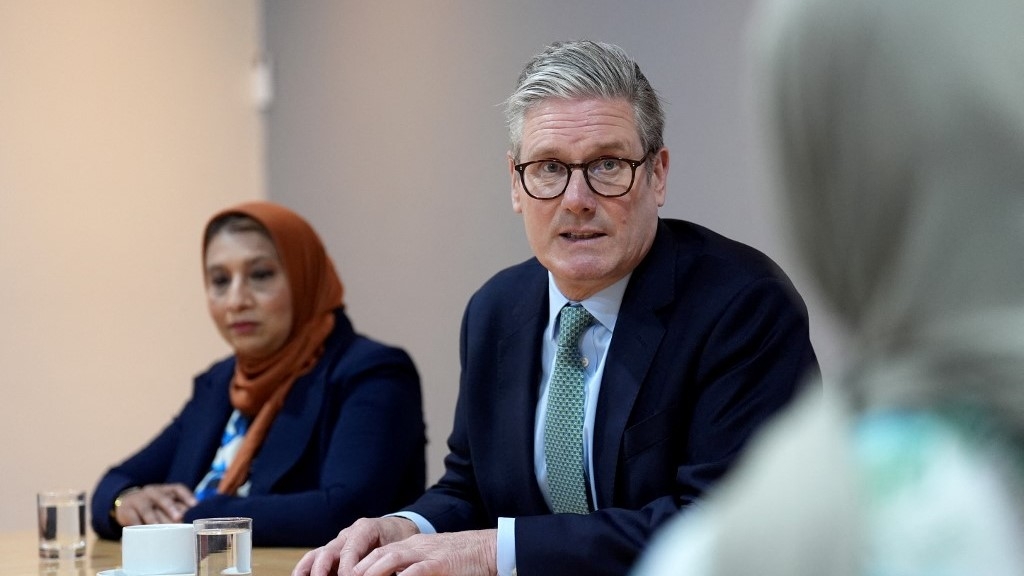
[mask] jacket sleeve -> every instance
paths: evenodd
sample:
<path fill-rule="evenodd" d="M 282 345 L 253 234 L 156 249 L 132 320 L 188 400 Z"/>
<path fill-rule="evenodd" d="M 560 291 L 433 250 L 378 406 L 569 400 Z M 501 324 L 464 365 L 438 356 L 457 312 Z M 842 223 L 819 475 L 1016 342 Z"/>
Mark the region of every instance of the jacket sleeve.
<path fill-rule="evenodd" d="M 111 468 L 104 474 L 93 492 L 91 500 L 91 522 L 93 529 L 99 537 L 107 539 L 117 539 L 121 537 L 122 527 L 109 516 L 115 500 L 120 493 L 128 488 L 157 483 L 165 483 L 175 454 L 180 444 L 182 420 L 187 418 L 195 408 L 195 395 L 167 427 L 162 430 L 149 444 L 120 464 Z"/>
<path fill-rule="evenodd" d="M 447 440 L 448 453 L 444 461 L 445 471 L 441 478 L 433 485 L 414 503 L 403 510 L 413 512 L 422 516 L 439 532 L 447 532 L 491 527 L 488 518 L 475 475 L 469 439 L 468 420 L 471 409 L 467 387 L 472 386 L 467 375 L 467 361 L 472 320 L 471 311 L 480 295 L 475 295 L 467 306 L 461 322 L 460 333 L 460 388 L 455 407 L 452 430 Z M 484 457 L 496 457 L 495 453 Z"/>

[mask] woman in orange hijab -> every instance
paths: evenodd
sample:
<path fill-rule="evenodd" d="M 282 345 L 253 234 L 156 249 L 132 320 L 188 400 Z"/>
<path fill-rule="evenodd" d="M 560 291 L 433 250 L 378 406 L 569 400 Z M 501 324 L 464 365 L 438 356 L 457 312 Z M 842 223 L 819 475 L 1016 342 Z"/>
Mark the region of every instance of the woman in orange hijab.
<path fill-rule="evenodd" d="M 342 284 L 317 234 L 302 218 L 284 207 L 266 202 L 250 202 L 217 213 L 206 226 L 203 247 L 204 276 L 209 310 L 216 327 L 235 353 L 196 378 L 193 395 L 178 416 L 142 450 L 104 474 L 92 497 L 92 526 L 99 536 L 116 540 L 127 525 L 191 521 L 196 518 L 230 516 L 254 518 L 254 544 L 268 546 L 316 546 L 361 516 L 378 516 L 413 501 L 423 490 L 425 479 L 425 440 L 419 379 L 413 363 L 405 351 L 381 344 L 355 333 L 344 311 Z"/>

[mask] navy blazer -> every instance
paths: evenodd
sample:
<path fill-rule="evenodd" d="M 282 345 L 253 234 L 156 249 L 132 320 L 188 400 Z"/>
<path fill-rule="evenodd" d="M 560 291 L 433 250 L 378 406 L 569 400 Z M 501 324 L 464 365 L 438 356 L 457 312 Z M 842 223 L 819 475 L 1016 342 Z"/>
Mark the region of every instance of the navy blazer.
<path fill-rule="evenodd" d="M 402 349 L 385 346 L 355 333 L 345 313 L 337 310 L 335 328 L 326 341 L 324 353 L 313 370 L 296 380 L 250 468 L 251 489 L 247 497 L 218 495 L 201 502 L 187 512 L 184 521 L 208 517 L 239 516 L 252 517 L 254 545 L 311 547 L 321 545 L 359 517 L 380 515 L 410 502 L 422 493 L 425 483 L 425 437 L 419 377 L 411 359 Z M 106 472 L 92 496 L 92 526 L 100 537 L 115 539 L 121 536 L 121 527 L 108 515 L 118 494 L 127 488 L 157 483 L 182 483 L 193 490 L 209 469 L 232 410 L 228 392 L 235 365 L 233 357 L 219 362 L 195 379 L 193 395 L 173 421 L 141 451 Z"/>
<path fill-rule="evenodd" d="M 593 451 L 597 511 L 588 515 L 552 514 L 544 500 L 534 473 L 534 433 L 541 372 L 542 334 L 548 320 L 548 273 L 535 258 L 498 273 L 472 297 L 464 313 L 461 338 L 462 377 L 444 476 L 407 510 L 421 514 L 439 531 L 494 528 L 498 517 L 516 517 L 516 558 L 518 574 L 625 574 L 655 528 L 701 495 L 724 474 L 755 429 L 791 399 L 808 370 L 818 367 L 810 342 L 805 306 L 782 271 L 762 253 L 692 223 L 661 219 L 651 250 L 633 273 L 626 288 L 609 349 L 595 416 Z"/>

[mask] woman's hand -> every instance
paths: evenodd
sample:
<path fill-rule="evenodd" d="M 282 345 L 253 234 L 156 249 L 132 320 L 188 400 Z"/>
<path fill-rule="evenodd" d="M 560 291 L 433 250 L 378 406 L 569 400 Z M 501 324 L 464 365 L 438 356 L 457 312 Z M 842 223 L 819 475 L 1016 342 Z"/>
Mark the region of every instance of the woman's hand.
<path fill-rule="evenodd" d="M 115 520 L 122 526 L 145 524 L 172 523 L 177 523 L 181 521 L 186 511 L 196 504 L 197 500 L 191 490 L 182 484 L 154 484 L 123 492 L 118 498 L 120 504 L 115 507 Z"/>

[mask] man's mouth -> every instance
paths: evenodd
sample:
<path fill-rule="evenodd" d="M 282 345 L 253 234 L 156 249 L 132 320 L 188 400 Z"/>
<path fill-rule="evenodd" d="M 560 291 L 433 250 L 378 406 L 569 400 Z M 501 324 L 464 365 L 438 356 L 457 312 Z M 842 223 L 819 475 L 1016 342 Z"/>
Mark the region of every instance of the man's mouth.
<path fill-rule="evenodd" d="M 561 237 L 571 240 L 584 240 L 596 238 L 604 235 L 596 232 L 565 232 L 560 234 Z"/>

